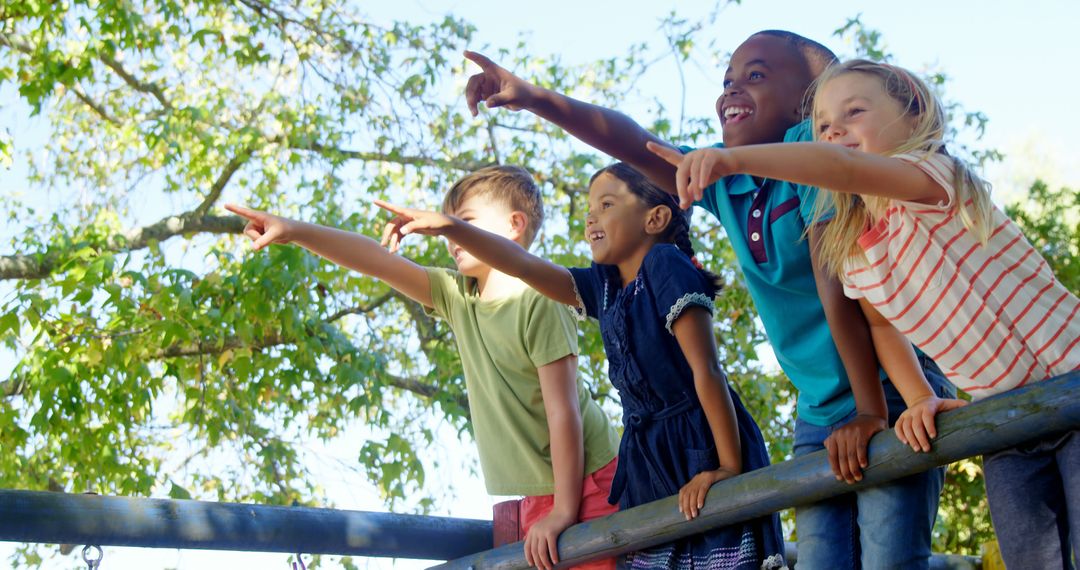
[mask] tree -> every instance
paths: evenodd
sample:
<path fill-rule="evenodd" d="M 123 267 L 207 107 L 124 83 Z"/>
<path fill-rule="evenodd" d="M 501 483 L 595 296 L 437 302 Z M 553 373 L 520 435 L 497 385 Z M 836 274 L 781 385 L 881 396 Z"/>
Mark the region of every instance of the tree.
<path fill-rule="evenodd" d="M 0 197 L 18 231 L 0 261 L 0 279 L 4 280 L 0 340 L 16 361 L 11 377 L 0 380 L 0 487 L 139 495 L 161 494 L 282 504 L 321 502 L 319 483 L 300 457 L 300 441 L 334 439 L 349 422 L 364 421 L 384 435 L 366 442 L 357 459 L 357 470 L 379 486 L 390 506 L 418 490 L 429 498 L 412 505 L 428 509 L 436 489 L 426 485 L 422 451 L 432 442 L 431 414 L 464 431 L 469 426 L 458 359 L 449 328 L 379 283 L 341 270 L 297 248 L 282 247 L 254 255 L 237 235 L 244 224 L 218 209 L 223 196 L 328 225 L 376 233 L 380 218 L 365 201 L 380 196 L 430 205 L 463 173 L 493 162 L 524 164 L 540 178 L 553 213 L 540 250 L 563 263 L 587 263 L 580 240 L 586 181 L 601 159 L 574 151 L 563 133 L 526 114 L 491 113 L 472 120 L 452 90 L 464 71 L 460 55 L 474 29 L 452 17 L 429 24 L 375 23 L 339 0 L 296 3 L 276 0 L 100 2 L 15 0 L 0 7 L 0 83 L 17 87 L 19 96 L 48 123 L 46 153 L 30 156 L 17 140 L 1 139 L 0 155 L 25 160 L 34 187 L 68 205 L 41 209 L 11 192 Z M 703 260 L 730 277 L 718 318 L 731 373 L 753 409 L 774 411 L 761 424 L 777 441 L 791 420 L 778 414 L 792 394 L 745 357 L 764 339 L 718 230 L 705 234 Z M 617 107 L 646 66 L 641 45 L 623 57 L 579 67 L 563 66 L 558 59 L 499 53 L 501 59 L 541 84 Z M 598 399 L 611 397 L 598 333 L 583 332 L 583 370 Z M 447 266 L 452 263 L 440 243 L 413 242 L 407 253 L 422 263 Z M 686 121 L 685 138 L 701 133 L 704 124 Z M 658 112 L 655 126 L 662 131 L 671 123 Z"/>

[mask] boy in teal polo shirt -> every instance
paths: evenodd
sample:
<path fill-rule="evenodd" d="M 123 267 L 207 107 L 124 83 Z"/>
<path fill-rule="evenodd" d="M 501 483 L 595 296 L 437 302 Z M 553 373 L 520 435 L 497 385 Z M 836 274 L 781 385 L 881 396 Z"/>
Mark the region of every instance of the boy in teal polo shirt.
<path fill-rule="evenodd" d="M 903 410 L 903 401 L 889 383 L 883 386 L 867 325 L 859 308 L 844 297 L 838 283 L 815 271 L 812 253 L 817 234 L 811 233 L 810 244 L 803 238 L 815 190 L 780 182 L 733 175 L 715 183 L 697 203 L 723 222 L 778 360 L 799 392 L 795 445 L 796 456 L 827 448 L 831 466 L 838 479 L 858 481 L 867 462 L 866 447 L 871 435 L 886 428 Z M 931 536 L 943 475 L 940 469 L 795 510 L 799 569 L 884 568 L 928 568 Z M 726 146 L 812 139 L 803 119 L 803 95 L 813 79 L 836 58 L 827 48 L 791 32 L 767 31 L 752 35 L 733 54 L 717 104 Z M 660 186 L 675 194 L 674 167 L 646 149 L 646 143 L 667 145 L 620 113 L 584 103 L 526 83 L 481 55 L 465 53 L 484 70 L 469 79 L 466 96 L 474 114 L 477 102 L 529 111 L 556 124 L 583 141 L 635 167 Z M 932 383 L 945 383 L 933 363 L 923 359 L 924 369 Z M 690 207 L 690 196 L 679 197 L 683 207 Z"/>

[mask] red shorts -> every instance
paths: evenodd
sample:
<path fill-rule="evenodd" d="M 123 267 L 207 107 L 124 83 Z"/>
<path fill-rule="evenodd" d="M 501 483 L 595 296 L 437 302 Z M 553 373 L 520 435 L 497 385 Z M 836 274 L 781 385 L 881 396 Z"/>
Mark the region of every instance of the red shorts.
<path fill-rule="evenodd" d="M 618 511 L 618 507 L 607 502 L 617 465 L 617 457 L 605 466 L 586 476 L 583 482 L 582 497 L 577 523 L 609 515 Z M 520 503 L 520 514 L 519 518 L 521 529 L 520 536 L 525 537 L 530 527 L 546 516 L 552 510 L 554 503 L 554 495 L 524 497 Z M 616 558 L 592 561 L 575 567 L 579 569 L 600 570 L 613 570 L 616 566 Z"/>

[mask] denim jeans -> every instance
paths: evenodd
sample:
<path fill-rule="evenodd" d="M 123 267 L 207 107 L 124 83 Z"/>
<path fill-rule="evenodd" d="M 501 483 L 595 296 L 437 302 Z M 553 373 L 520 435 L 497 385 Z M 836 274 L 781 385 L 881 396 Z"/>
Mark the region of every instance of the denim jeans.
<path fill-rule="evenodd" d="M 1072 558 L 1075 546 L 1080 542 L 1080 437 L 1075 430 L 983 456 L 984 474 L 991 515 L 1003 559 L 1009 569 L 1041 569 L 1073 568 Z"/>
<path fill-rule="evenodd" d="M 939 468 L 796 509 L 796 529 L 798 542 L 796 570 L 891 569 L 928 569 L 931 550 L 931 536 L 944 479 L 944 468 Z M 831 433 L 856 417 L 854 412 L 831 426 L 818 426 L 796 419 L 794 455 L 801 456 L 824 449 L 824 442 Z M 955 389 L 931 360 L 923 357 L 920 362 L 932 387 L 940 397 L 955 397 Z M 890 381 L 883 382 L 889 413 L 890 428 L 906 407 L 902 398 Z"/>

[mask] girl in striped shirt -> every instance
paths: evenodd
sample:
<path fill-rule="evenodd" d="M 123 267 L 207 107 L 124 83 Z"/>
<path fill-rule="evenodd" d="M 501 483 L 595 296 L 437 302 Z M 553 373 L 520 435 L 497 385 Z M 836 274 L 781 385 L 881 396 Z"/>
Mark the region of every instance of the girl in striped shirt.
<path fill-rule="evenodd" d="M 701 149 L 684 156 L 657 147 L 652 150 L 678 166 L 677 185 L 681 196 L 696 197 L 716 179 L 736 172 L 821 187 L 815 206 L 817 224 L 827 221 L 816 257 L 819 265 L 839 276 L 847 296 L 858 299 L 868 320 L 879 360 L 909 406 L 896 425 L 897 437 L 917 450 L 929 451 L 936 413 L 964 405 L 963 401 L 937 398 L 921 373 L 912 343 L 932 358 L 956 386 L 976 400 L 1080 368 L 1080 301 L 1057 280 L 1046 262 L 1005 215 L 990 201 L 988 185 L 944 149 L 945 113 L 934 93 L 911 72 L 886 64 L 856 59 L 827 69 L 815 85 L 812 118 L 818 142 Z M 992 517 L 1005 561 L 1011 567 L 1071 567 L 1069 536 L 1080 537 L 1080 436 L 1075 431 L 985 456 L 984 469 Z"/>

